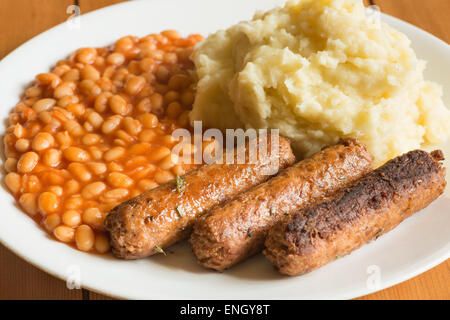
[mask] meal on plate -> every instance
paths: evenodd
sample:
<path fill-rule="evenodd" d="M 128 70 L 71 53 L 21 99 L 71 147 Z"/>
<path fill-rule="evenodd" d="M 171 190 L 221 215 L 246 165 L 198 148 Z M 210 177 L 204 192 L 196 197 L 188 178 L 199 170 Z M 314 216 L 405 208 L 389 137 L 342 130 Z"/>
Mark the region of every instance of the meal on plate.
<path fill-rule="evenodd" d="M 260 252 L 284 275 L 304 274 L 349 253 L 394 228 L 408 217 L 426 207 L 443 193 L 446 185 L 443 153 L 438 150 L 429 153 L 422 150 L 442 144 L 450 135 L 450 112 L 444 105 L 440 86 L 423 78 L 425 62 L 417 58 L 407 37 L 376 18 L 368 17 L 361 0 L 296 0 L 203 38 L 199 35 L 182 36 L 177 31 L 169 30 L 139 38 L 127 35 L 105 48 L 80 48 L 64 60 L 59 60 L 50 72 L 38 74 L 10 114 L 4 138 L 5 184 L 23 210 L 56 239 L 86 252 L 108 253 L 122 259 L 135 259 L 166 253 L 166 249 L 177 242 L 189 239 L 193 253 L 201 265 L 221 272 Z"/>

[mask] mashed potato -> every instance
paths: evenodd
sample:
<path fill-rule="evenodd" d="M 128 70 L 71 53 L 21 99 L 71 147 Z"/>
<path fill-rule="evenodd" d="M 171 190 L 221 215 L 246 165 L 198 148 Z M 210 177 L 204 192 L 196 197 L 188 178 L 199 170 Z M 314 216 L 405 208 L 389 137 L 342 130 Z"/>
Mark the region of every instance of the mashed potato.
<path fill-rule="evenodd" d="M 219 128 L 280 128 L 280 134 L 291 139 L 296 153 L 301 156 L 307 156 L 343 137 L 356 137 L 366 144 L 374 155 L 378 165 L 408 150 L 443 143 L 450 133 L 450 112 L 443 104 L 441 87 L 423 79 L 424 61 L 418 60 L 406 36 L 378 20 L 366 18 L 362 0 L 297 0 L 262 14 L 256 14 L 253 20 L 241 23 L 209 36 L 196 50 L 193 55 L 199 79 L 196 101 L 190 115 L 191 121 L 202 120 L 205 126 Z"/>

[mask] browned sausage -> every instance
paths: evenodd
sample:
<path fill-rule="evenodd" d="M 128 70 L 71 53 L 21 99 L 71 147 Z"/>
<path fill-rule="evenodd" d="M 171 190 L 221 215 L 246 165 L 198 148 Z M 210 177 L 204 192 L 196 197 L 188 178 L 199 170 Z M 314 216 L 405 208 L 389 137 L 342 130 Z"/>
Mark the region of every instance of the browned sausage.
<path fill-rule="evenodd" d="M 197 221 L 190 239 L 193 251 L 200 263 L 206 267 L 221 270 L 228 268 L 263 249 L 265 237 L 270 227 L 287 213 L 298 210 L 312 201 L 338 189 L 342 186 L 358 178 L 372 169 L 373 158 L 364 145 L 355 140 L 348 140 L 327 148 L 283 171 L 277 176 L 262 184 L 256 186 L 232 200 L 214 209 Z"/>
<path fill-rule="evenodd" d="M 371 240 L 375 239 L 394 228 L 405 219 L 428 205 L 443 193 L 446 185 L 445 176 L 445 170 L 439 162 L 443 157 L 442 152 L 436 151 L 431 154 L 420 150 L 410 152 L 392 160 L 383 166 L 365 176 L 350 186 L 339 191 L 323 202 L 311 206 L 274 226 L 270 231 L 266 241 L 265 256 L 278 268 L 279 272 L 289 275 L 298 275 L 307 273 L 351 252 Z"/>
<path fill-rule="evenodd" d="M 198 216 L 210 209 L 215 205 L 233 197 L 247 189 L 268 179 L 280 169 L 291 165 L 296 160 L 287 140 L 281 137 L 261 135 L 256 140 L 256 145 L 248 143 L 240 149 L 234 151 L 234 164 L 218 164 L 206 165 L 185 175 L 182 190 L 179 189 L 174 181 L 142 194 L 115 207 L 106 218 L 104 223 L 105 229 L 109 231 L 113 254 L 120 258 L 131 259 L 141 258 L 151 255 L 161 248 L 165 248 L 185 238 L 190 234 L 192 225 Z M 255 161 L 250 161 L 248 150 L 251 145 L 258 147 L 262 143 L 267 146 L 268 152 L 261 152 Z M 240 151 L 245 148 L 245 161 L 242 165 L 238 163 Z M 270 152 L 273 145 L 276 152 Z"/>

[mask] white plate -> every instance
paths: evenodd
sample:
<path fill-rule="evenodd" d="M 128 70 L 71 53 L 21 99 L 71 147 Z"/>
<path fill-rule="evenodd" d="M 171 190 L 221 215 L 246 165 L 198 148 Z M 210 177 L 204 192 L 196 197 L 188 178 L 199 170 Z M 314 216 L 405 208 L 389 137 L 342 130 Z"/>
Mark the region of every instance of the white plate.
<path fill-rule="evenodd" d="M 352 298 L 391 286 L 421 273 L 447 259 L 450 255 L 450 199 L 442 197 L 428 208 L 404 222 L 395 230 L 350 255 L 305 276 L 292 278 L 279 275 L 261 255 L 253 258 L 222 274 L 203 269 L 197 264 L 186 243 L 173 247 L 174 254 L 135 261 L 122 261 L 109 256 L 98 256 L 77 251 L 52 239 L 25 214 L 17 209 L 11 196 L 6 190 L 0 190 L 0 196 L 2 220 L 0 224 L 0 241 L 18 255 L 30 263 L 61 279 L 74 278 L 80 273 L 82 286 L 88 289 L 116 297 L 142 299 L 289 299 L 312 298 Z M 67 24 L 60 25 L 34 38 L 13 52 L 0 63 L 0 91 L 1 101 L 0 110 L 5 118 L 27 84 L 39 73 L 48 71 L 53 64 L 78 48 L 85 46 L 104 46 L 125 35 L 131 34 L 140 36 L 170 28 L 180 30 L 185 34 L 192 33 L 206 34 L 252 16 L 256 9 L 268 9 L 282 2 L 275 0 L 235 0 L 231 1 L 193 0 L 167 0 L 163 1 L 133 1 L 105 8 L 81 17 L 80 29 L 70 29 Z M 426 77 L 444 85 L 446 105 L 450 107 L 450 48 L 446 43 L 408 24 L 388 16 L 382 16 L 384 20 L 410 37 L 419 56 L 429 61 Z M 372 280 L 380 279 L 379 286 L 374 286 Z M 447 156 L 450 157 L 450 145 L 447 145 Z"/>

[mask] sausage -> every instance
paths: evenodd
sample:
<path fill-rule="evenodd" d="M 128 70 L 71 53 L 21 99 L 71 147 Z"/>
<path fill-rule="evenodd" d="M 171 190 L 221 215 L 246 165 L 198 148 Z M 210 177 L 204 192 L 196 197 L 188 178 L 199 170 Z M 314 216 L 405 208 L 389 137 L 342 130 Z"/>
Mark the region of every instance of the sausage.
<path fill-rule="evenodd" d="M 265 243 L 266 247 L 264 254 L 276 267 L 280 273 L 288 275 L 299 275 L 307 273 L 351 252 L 366 243 L 393 229 L 404 220 L 416 212 L 426 207 L 443 193 L 446 185 L 445 176 L 445 170 L 439 162 L 444 159 L 441 151 L 436 151 L 430 154 L 424 151 L 417 150 L 408 153 L 390 161 L 383 166 L 365 176 L 350 186 L 339 191 L 324 201 L 311 206 L 275 225 L 270 231 Z"/>
<path fill-rule="evenodd" d="M 342 186 L 358 178 L 372 169 L 373 158 L 365 146 L 356 140 L 350 139 L 327 148 L 317 153 L 310 158 L 302 161 L 284 170 L 278 175 L 238 196 L 234 199 L 220 206 L 216 207 L 197 221 L 190 239 L 193 251 L 200 264 L 206 267 L 221 271 L 232 266 L 248 257 L 261 251 L 264 246 L 264 241 L 269 228 L 286 214 L 298 210 L 312 201 L 338 189 Z"/>
<path fill-rule="evenodd" d="M 276 135 L 261 135 L 233 151 L 228 159 L 234 159 L 232 164 L 227 164 L 227 153 L 224 153 L 222 164 L 217 163 L 203 166 L 185 175 L 182 179 L 182 189 L 177 187 L 177 183 L 173 181 L 144 193 L 113 208 L 106 218 L 103 227 L 109 232 L 112 251 L 115 256 L 126 259 L 136 259 L 151 255 L 189 236 L 194 222 L 196 218 L 214 206 L 231 198 L 247 189 L 268 179 L 280 169 L 288 166 L 296 161 L 288 140 Z M 253 146 L 268 152 L 260 152 L 256 158 L 251 158 L 249 150 Z"/>

